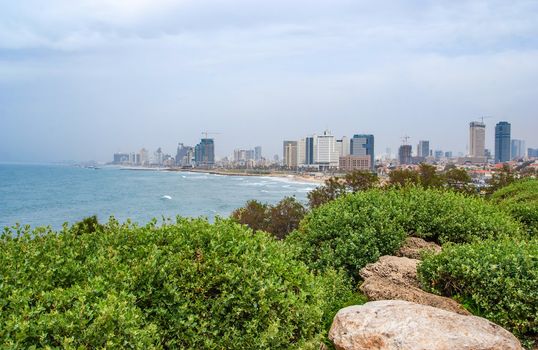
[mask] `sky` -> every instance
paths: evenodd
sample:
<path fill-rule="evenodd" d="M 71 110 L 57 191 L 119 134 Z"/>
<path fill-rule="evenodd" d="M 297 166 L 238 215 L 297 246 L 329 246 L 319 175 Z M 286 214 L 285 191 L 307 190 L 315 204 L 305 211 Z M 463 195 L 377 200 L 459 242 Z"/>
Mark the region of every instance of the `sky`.
<path fill-rule="evenodd" d="M 111 161 L 113 152 L 135 152 L 143 147 L 154 150 L 158 147 L 173 155 L 178 142 L 195 145 L 205 131 L 214 132 L 217 156 L 228 156 L 236 148 L 252 148 L 260 144 L 266 157 L 282 153 L 282 140 L 295 140 L 328 129 L 337 137 L 363 133 L 374 133 L 377 156 L 389 149 L 395 154 L 405 135 L 413 145 L 428 139 L 433 149 L 466 153 L 469 122 L 485 116 L 488 148 L 493 148 L 494 124 L 504 119 L 512 124 L 512 138 L 524 139 L 528 147 L 538 147 L 538 0 L 489 1 L 281 0 L 74 0 L 0 0 L 0 161 L 39 161 L 84 160 Z"/>

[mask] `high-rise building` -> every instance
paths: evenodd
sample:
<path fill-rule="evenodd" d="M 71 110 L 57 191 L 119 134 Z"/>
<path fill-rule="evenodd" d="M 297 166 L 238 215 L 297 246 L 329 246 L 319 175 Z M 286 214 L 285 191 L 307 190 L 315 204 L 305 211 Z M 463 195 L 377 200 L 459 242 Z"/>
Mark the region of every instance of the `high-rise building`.
<path fill-rule="evenodd" d="M 469 157 L 476 158 L 481 157 L 485 157 L 485 124 L 482 122 L 478 122 L 474 121 L 470 123 L 469 136 Z"/>
<path fill-rule="evenodd" d="M 412 146 L 410 145 L 404 145 L 406 144 L 399 146 L 399 162 L 401 165 L 412 164 Z"/>
<path fill-rule="evenodd" d="M 312 165 L 316 162 L 315 155 L 315 143 L 316 139 L 315 136 L 305 137 L 305 164 L 308 165 Z"/>
<path fill-rule="evenodd" d="M 440 160 L 444 156 L 444 152 L 441 150 L 435 150 L 434 153 L 434 157 L 436 160 Z"/>
<path fill-rule="evenodd" d="M 502 120 L 501 122 L 497 123 L 495 127 L 495 163 L 501 163 L 509 161 L 511 156 L 510 152 L 511 124 Z"/>
<path fill-rule="evenodd" d="M 186 146 L 182 143 L 178 143 L 178 145 L 176 153 L 175 162 L 177 166 L 189 166 L 191 163 L 191 159 L 188 157 L 192 154 L 192 150 L 194 148 L 190 146 Z"/>
<path fill-rule="evenodd" d="M 254 158 L 257 162 L 261 160 L 262 158 L 262 147 L 260 146 L 256 146 L 254 149 L 255 154 Z"/>
<path fill-rule="evenodd" d="M 538 148 L 528 148 L 527 152 L 527 156 L 530 158 L 538 158 Z"/>
<path fill-rule="evenodd" d="M 520 159 L 525 157 L 526 155 L 526 151 L 525 142 L 526 141 L 522 140 L 513 139 L 512 141 L 511 139 L 511 159 Z"/>
<path fill-rule="evenodd" d="M 355 134 L 350 141 L 350 154 L 353 155 L 362 156 L 366 155 L 370 156 L 370 163 L 372 170 L 375 164 L 374 159 L 374 135 L 368 134 Z"/>
<path fill-rule="evenodd" d="M 344 136 L 340 139 L 335 141 L 337 142 L 337 148 L 339 152 L 339 156 L 342 157 L 344 157 L 350 155 L 350 140 L 348 137 Z"/>
<path fill-rule="evenodd" d="M 195 160 L 196 166 L 207 167 L 212 167 L 215 162 L 214 139 L 210 138 L 202 138 L 200 143 L 195 146 Z"/>
<path fill-rule="evenodd" d="M 298 166 L 297 159 L 297 141 L 284 141 L 283 144 L 283 166 L 287 167 L 288 168 L 295 168 Z"/>
<path fill-rule="evenodd" d="M 118 164 L 129 163 L 130 158 L 128 153 L 114 153 L 113 158 L 113 164 Z"/>
<path fill-rule="evenodd" d="M 139 164 L 143 166 L 148 166 L 149 164 L 149 153 L 147 149 L 143 148 L 139 151 Z"/>
<path fill-rule="evenodd" d="M 417 157 L 427 158 L 430 154 L 430 152 L 429 141 L 422 140 L 421 142 L 420 140 L 417 146 Z"/>
<path fill-rule="evenodd" d="M 316 135 L 316 141 L 315 154 L 316 164 L 321 168 L 334 168 L 338 167 L 339 163 L 339 153 L 336 146 L 336 141 L 334 136 L 327 130 L 321 135 Z"/>
<path fill-rule="evenodd" d="M 298 166 L 303 166 L 305 165 L 306 157 L 306 139 L 302 138 L 304 139 L 300 139 L 297 144 L 297 160 Z"/>

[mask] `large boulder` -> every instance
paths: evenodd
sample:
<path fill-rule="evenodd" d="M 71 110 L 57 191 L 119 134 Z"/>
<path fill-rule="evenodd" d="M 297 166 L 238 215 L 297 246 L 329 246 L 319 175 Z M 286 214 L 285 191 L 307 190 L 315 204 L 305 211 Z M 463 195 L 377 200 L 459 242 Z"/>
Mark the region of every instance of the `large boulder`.
<path fill-rule="evenodd" d="M 369 264 L 360 271 L 360 275 L 364 280 L 359 289 L 367 296 L 369 300 L 403 300 L 431 306 L 465 315 L 471 315 L 461 305 L 452 299 L 429 293 L 424 291 L 420 288 L 417 276 L 417 266 L 420 261 L 403 257 L 387 256 L 383 256 L 375 263 Z"/>
<path fill-rule="evenodd" d="M 426 252 L 438 253 L 442 250 L 440 246 L 432 242 L 428 242 L 420 238 L 416 237 L 407 237 L 404 243 L 398 251 L 396 252 L 396 256 L 412 258 L 413 259 L 421 259 L 421 253 Z"/>
<path fill-rule="evenodd" d="M 340 310 L 335 317 L 329 335 L 337 350 L 482 350 L 522 350 L 521 344 L 512 334 L 501 327 L 483 318 L 472 316 L 466 316 L 432 307 L 399 300 L 369 302 L 361 306 L 351 306 Z"/>

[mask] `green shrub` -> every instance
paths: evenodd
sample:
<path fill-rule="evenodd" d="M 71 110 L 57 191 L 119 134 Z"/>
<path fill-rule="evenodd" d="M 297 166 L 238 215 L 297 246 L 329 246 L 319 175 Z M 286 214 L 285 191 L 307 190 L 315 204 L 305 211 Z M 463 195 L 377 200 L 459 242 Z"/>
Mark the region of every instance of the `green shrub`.
<path fill-rule="evenodd" d="M 341 268 L 354 278 L 358 280 L 358 271 L 368 263 L 375 261 L 382 255 L 393 253 L 401 244 L 406 236 L 403 227 L 397 224 L 394 218 L 385 214 L 392 205 L 389 197 L 379 190 L 371 190 L 369 191 L 346 195 L 312 210 L 301 223 L 299 230 L 288 236 L 288 241 L 298 246 L 301 258 L 313 268 L 321 270 L 328 267 Z M 393 208 L 395 212 L 399 208 Z"/>
<path fill-rule="evenodd" d="M 520 336 L 538 333 L 538 241 L 490 240 L 462 245 L 446 245 L 441 254 L 429 256 L 423 260 L 418 269 L 419 277 L 425 289 L 447 296 L 455 297 L 463 302 L 472 312 L 487 318 Z"/>
<path fill-rule="evenodd" d="M 19 227 L 17 232 L 5 231 L 0 240 L 0 343 L 13 348 L 50 347 L 78 349 L 108 348 L 159 349 L 195 348 L 206 349 L 280 349 L 317 347 L 325 332 L 324 328 L 335 309 L 352 297 L 349 279 L 341 273 L 330 271 L 316 276 L 303 264 L 294 259 L 294 252 L 285 245 L 264 234 L 253 234 L 251 230 L 227 220 L 217 220 L 213 225 L 202 219 L 189 220 L 178 218 L 177 223 L 157 227 L 154 222 L 144 227 L 128 224 L 120 224 L 113 220 L 92 232 L 81 232 L 81 224 L 57 233 L 47 230 L 31 233 Z"/>
<path fill-rule="evenodd" d="M 538 236 L 538 180 L 534 179 L 527 179 L 525 180 L 521 180 L 500 189 L 493 193 L 491 200 L 509 213 L 523 224 L 531 234 L 531 235 Z"/>
<path fill-rule="evenodd" d="M 449 242 L 463 243 L 485 238 L 519 235 L 520 231 L 519 224 L 506 214 L 480 198 L 468 197 L 460 193 L 415 187 L 401 189 L 373 190 L 347 195 L 315 209 L 301 222 L 300 229 L 289 237 L 289 241 L 299 246 L 301 258 L 317 270 L 327 267 L 342 268 L 358 280 L 358 271 L 368 263 L 376 261 L 381 255 L 392 254 L 398 249 L 407 234 L 442 243 Z"/>
<path fill-rule="evenodd" d="M 231 218 L 237 222 L 246 225 L 254 231 L 264 231 L 272 234 L 275 238 L 282 239 L 286 237 L 289 233 L 298 228 L 300 222 L 306 213 L 306 208 L 298 201 L 293 197 L 286 197 L 275 205 L 263 204 L 255 200 L 248 201 L 245 206 L 237 209 L 231 214 Z"/>
<path fill-rule="evenodd" d="M 409 234 L 442 244 L 447 242 L 462 243 L 495 237 L 512 236 L 521 236 L 521 227 L 515 220 L 494 205 L 481 198 L 451 191 L 432 189 L 425 190 L 420 188 L 413 187 L 400 190 L 394 199 L 406 214 L 398 216 L 398 220 L 404 227 L 405 231 Z"/>

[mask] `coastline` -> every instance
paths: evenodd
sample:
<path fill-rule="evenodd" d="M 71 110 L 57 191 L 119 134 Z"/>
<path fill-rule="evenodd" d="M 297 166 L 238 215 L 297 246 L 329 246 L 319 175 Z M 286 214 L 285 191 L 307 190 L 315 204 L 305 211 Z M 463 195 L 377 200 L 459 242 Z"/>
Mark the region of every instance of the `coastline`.
<path fill-rule="evenodd" d="M 140 167 L 120 167 L 121 170 L 142 171 L 157 171 L 180 172 L 201 173 L 206 174 L 226 176 L 238 176 L 261 177 L 268 177 L 286 179 L 290 181 L 317 184 L 323 184 L 327 177 L 326 175 L 320 176 L 316 176 L 304 174 L 290 174 L 277 172 L 259 173 L 252 173 L 229 170 L 207 169 L 198 169 L 162 168 Z"/>

